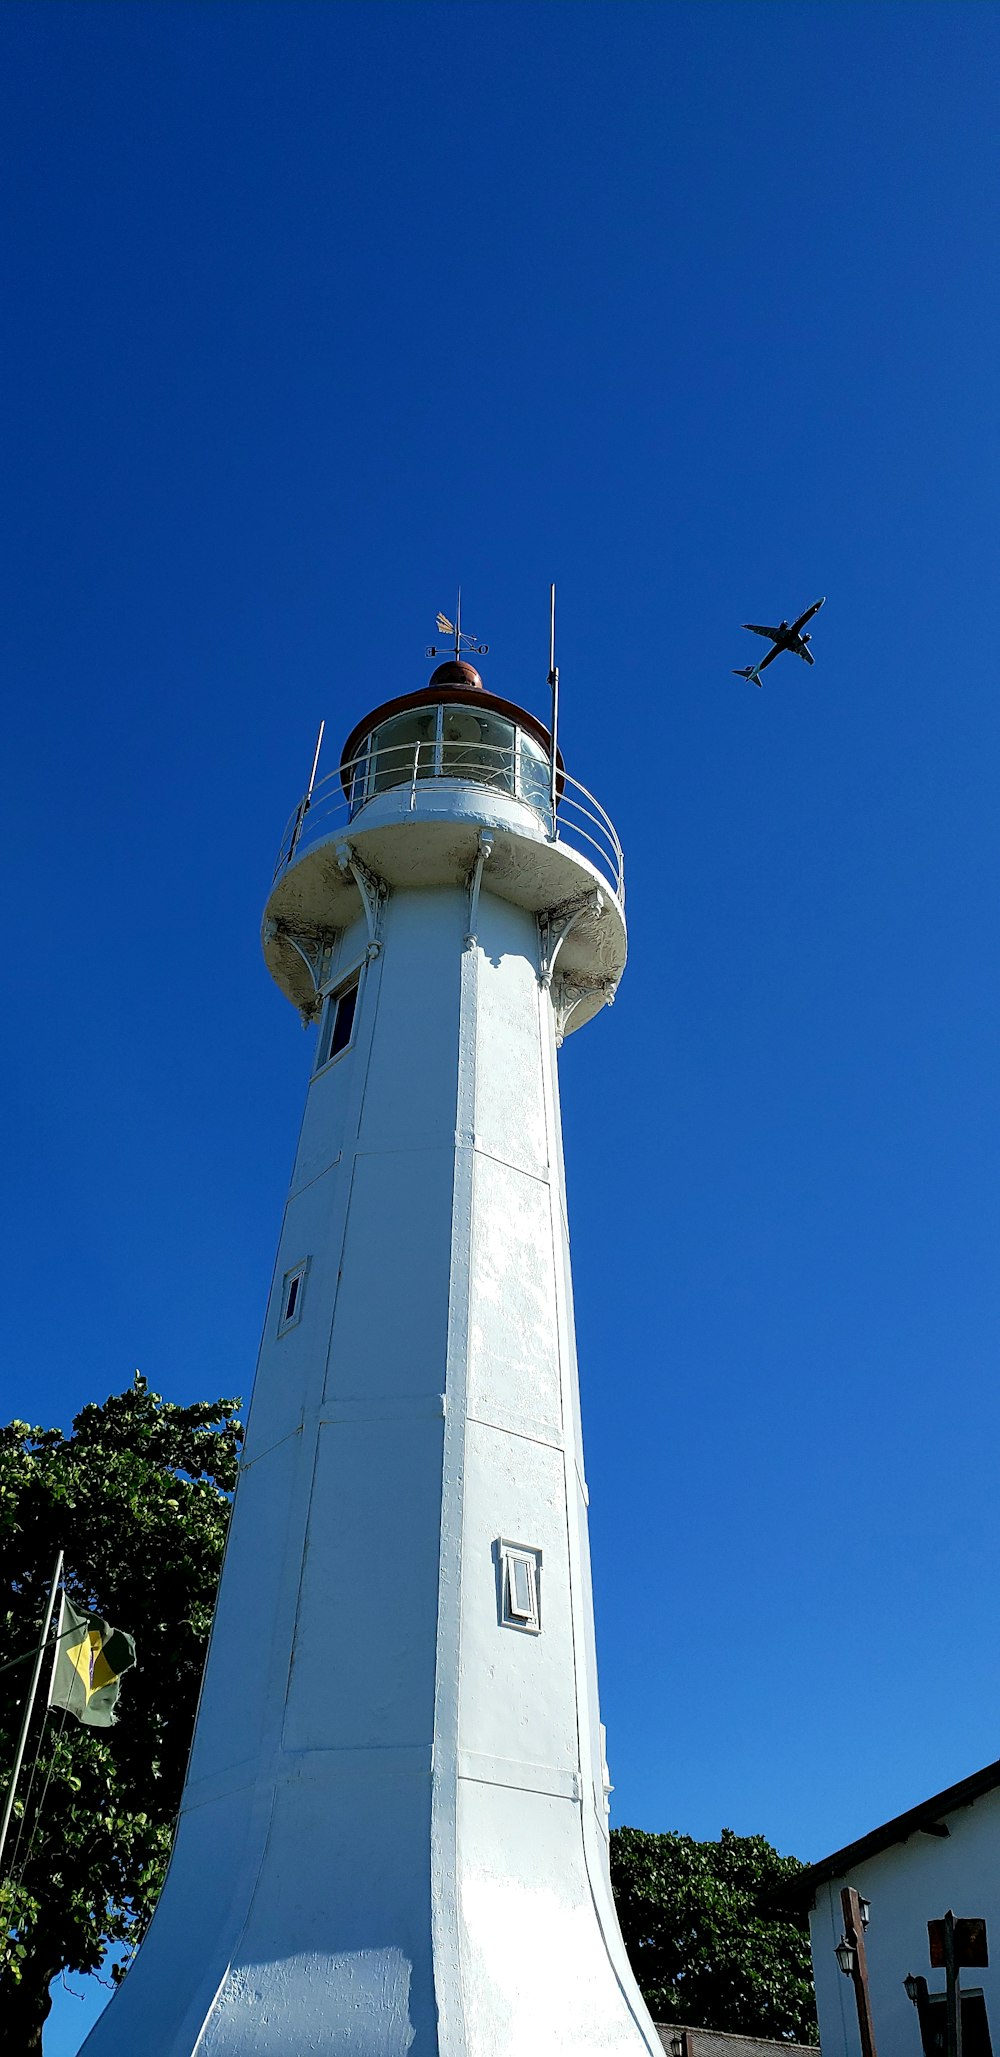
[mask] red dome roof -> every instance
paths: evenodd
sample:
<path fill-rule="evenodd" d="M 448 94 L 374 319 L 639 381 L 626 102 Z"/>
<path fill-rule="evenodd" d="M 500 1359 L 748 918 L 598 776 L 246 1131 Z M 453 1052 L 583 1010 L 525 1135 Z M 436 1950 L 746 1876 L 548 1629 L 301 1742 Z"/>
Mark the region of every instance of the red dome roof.
<path fill-rule="evenodd" d="M 469 662 L 452 658 L 439 665 L 433 673 L 429 682 L 430 687 L 445 686 L 458 686 L 466 689 L 485 690 L 481 676 Z"/>

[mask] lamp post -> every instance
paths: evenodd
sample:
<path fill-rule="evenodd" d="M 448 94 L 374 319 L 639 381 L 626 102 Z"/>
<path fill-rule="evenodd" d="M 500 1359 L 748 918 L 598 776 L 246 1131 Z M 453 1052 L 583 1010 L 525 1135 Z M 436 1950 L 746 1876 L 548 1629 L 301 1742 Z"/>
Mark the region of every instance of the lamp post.
<path fill-rule="evenodd" d="M 844 1933 L 835 1953 L 842 1972 L 853 1980 L 857 2010 L 862 2057 L 877 2057 L 870 1999 L 865 1944 L 865 1932 L 870 1916 L 870 1904 L 854 1888 L 844 1887 L 841 1893 Z"/>

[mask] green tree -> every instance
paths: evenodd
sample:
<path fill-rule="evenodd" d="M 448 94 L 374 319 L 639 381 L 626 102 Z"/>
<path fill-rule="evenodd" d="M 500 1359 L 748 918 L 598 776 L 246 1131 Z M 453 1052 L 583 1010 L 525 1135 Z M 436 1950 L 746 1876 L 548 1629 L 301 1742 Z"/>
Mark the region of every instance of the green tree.
<path fill-rule="evenodd" d="M 101 1732 L 53 1712 L 44 1723 L 37 1709 L 0 1888 L 0 2008 L 5 2048 L 17 2057 L 40 2050 L 50 1982 L 62 1969 L 83 1974 L 98 1970 L 109 1947 L 134 1950 L 160 1891 L 180 1797 L 243 1433 L 236 1415 L 240 1401 L 223 1399 L 183 1408 L 163 1401 L 137 1373 L 130 1389 L 82 1409 L 69 1435 L 15 1421 L 0 1431 L 0 1565 L 5 1587 L 5 1658 L 37 1645 L 56 1554 L 64 1548 L 68 1596 L 79 1609 L 97 1613 L 136 1636 L 137 1664 L 124 1677 L 116 1726 Z M 0 1798 L 13 1760 L 31 1665 L 0 1673 Z M 39 1731 L 41 1747 L 28 1808 L 28 1771 Z"/>
<path fill-rule="evenodd" d="M 654 2019 L 768 2038 L 812 2042 L 818 2039 L 807 1922 L 761 1910 L 762 1895 L 804 1868 L 797 1858 L 780 1856 L 763 1836 L 739 1837 L 726 1828 L 717 1842 L 699 1842 L 677 1832 L 656 1834 L 623 1827 L 611 1833 L 611 1872 L 618 1914 L 632 1967 Z"/>

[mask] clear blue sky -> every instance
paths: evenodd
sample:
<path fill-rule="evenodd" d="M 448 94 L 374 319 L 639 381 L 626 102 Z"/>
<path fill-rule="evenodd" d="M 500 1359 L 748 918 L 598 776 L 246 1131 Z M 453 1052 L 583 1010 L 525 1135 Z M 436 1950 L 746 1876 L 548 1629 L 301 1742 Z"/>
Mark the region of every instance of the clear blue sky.
<path fill-rule="evenodd" d="M 0 1022 L 7 1141 L 3 1409 L 48 1424 L 143 1372 L 178 1399 L 247 1391 L 309 1061 L 307 1041 L 261 966 L 256 928 L 280 829 L 304 781 L 320 716 L 338 741 L 371 702 L 425 682 L 423 647 L 460 577 L 491 687 L 545 711 L 547 582 L 559 581 L 566 758 L 616 818 L 629 864 L 632 959 L 615 1009 L 565 1046 L 562 1068 L 604 1707 L 618 1821 L 714 1836 L 725 1823 L 812 1858 L 997 1754 L 999 1142 L 998 862 L 997 8 L 991 4 L 645 4 L 643 0 L 436 4 L 11 4 L 0 17 L 5 158 L 5 1004 Z M 759 693 L 730 675 L 756 652 L 738 624 L 792 613 L 823 592 L 814 671 L 782 658 Z M 47 2057 L 68 2057 L 87 2003 L 62 2002 Z"/>

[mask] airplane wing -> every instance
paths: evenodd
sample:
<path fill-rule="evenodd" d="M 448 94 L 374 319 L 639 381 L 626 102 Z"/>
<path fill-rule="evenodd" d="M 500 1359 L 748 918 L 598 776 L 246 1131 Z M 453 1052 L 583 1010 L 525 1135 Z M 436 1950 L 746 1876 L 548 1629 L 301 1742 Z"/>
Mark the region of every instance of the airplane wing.
<path fill-rule="evenodd" d="M 809 665 L 813 665 L 816 661 L 808 647 L 803 647 L 798 653 Z"/>
<path fill-rule="evenodd" d="M 825 602 L 825 596 L 811 605 L 792 625 L 791 634 L 799 633 L 805 624 L 809 622 Z"/>
<path fill-rule="evenodd" d="M 780 641 L 779 629 L 763 625 L 744 623 L 743 628 L 770 639 L 776 643 Z M 769 661 L 765 658 L 764 662 Z"/>

